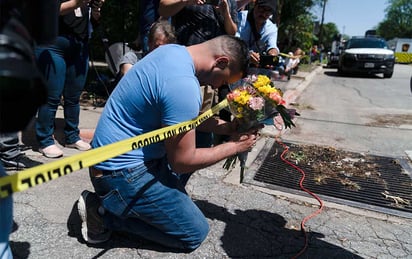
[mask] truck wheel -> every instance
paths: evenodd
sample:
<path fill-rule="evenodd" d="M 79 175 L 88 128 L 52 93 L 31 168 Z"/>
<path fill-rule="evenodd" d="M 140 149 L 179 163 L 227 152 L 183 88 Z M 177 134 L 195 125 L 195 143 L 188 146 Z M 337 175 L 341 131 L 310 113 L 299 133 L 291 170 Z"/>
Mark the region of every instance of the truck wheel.
<path fill-rule="evenodd" d="M 384 73 L 384 78 L 391 78 L 393 74 L 393 70 L 392 72 L 386 73 Z"/>

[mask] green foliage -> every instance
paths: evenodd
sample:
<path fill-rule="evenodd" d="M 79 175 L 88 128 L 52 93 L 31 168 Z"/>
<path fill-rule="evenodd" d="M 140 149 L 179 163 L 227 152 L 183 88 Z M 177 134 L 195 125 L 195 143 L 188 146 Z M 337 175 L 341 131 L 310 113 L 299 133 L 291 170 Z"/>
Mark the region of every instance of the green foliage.
<path fill-rule="evenodd" d="M 320 19 L 312 14 L 311 10 L 316 7 L 321 7 L 327 1 L 323 0 L 278 0 L 278 11 L 276 20 L 278 25 L 278 41 L 281 52 L 293 51 L 297 47 L 301 47 L 307 54 L 313 44 L 318 44 L 318 35 L 314 34 L 314 22 Z M 324 46 L 326 47 L 330 46 L 333 38 L 339 32 L 335 24 L 331 23 L 323 24 L 323 37 L 322 35 Z"/>
<path fill-rule="evenodd" d="M 331 46 L 335 36 L 340 33 L 335 23 L 327 23 L 323 25 L 323 43 L 326 49 L 327 47 L 327 50 Z"/>
<path fill-rule="evenodd" d="M 313 16 L 308 12 L 314 4 L 314 1 L 288 0 L 289 1 L 278 0 L 278 11 L 277 15 L 278 29 L 278 42 L 281 52 L 293 51 L 294 48 L 298 47 L 302 48 L 306 53 L 309 50 L 313 40 Z"/>
<path fill-rule="evenodd" d="M 104 60 L 104 45 L 101 38 L 106 37 L 109 45 L 116 42 L 133 42 L 138 36 L 139 28 L 138 30 L 139 22 L 139 1 L 123 0 L 106 0 L 102 9 L 102 16 L 100 22 L 100 26 L 93 32 L 91 41 L 90 41 L 92 53 L 92 58 L 96 60 Z"/>
<path fill-rule="evenodd" d="M 388 0 L 389 4 L 385 11 L 386 12 L 385 19 L 378 25 L 377 30 L 377 34 L 382 37 L 388 40 L 398 37 L 399 38 L 412 38 L 412 0 Z"/>

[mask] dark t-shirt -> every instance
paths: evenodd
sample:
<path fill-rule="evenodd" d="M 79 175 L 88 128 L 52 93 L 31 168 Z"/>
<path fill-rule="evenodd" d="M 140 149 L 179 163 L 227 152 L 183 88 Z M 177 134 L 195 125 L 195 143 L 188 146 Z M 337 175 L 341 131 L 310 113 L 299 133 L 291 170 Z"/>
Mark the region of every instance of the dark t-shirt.
<path fill-rule="evenodd" d="M 224 27 L 224 19 L 217 10 L 216 11 L 212 5 L 205 4 L 203 5 L 191 5 L 185 7 L 174 16 L 171 18 L 176 32 L 178 43 L 188 46 L 204 42 L 215 37 L 226 34 Z M 236 6 L 236 2 L 234 0 L 230 0 L 228 3 L 230 7 L 232 20 L 238 25 L 238 22 Z"/>
<path fill-rule="evenodd" d="M 83 8 L 79 8 L 63 16 L 59 16 L 59 35 L 74 36 L 78 38 L 83 41 L 87 41 L 89 34 L 89 8 L 84 6 Z M 61 1 L 64 2 L 66 1 Z"/>

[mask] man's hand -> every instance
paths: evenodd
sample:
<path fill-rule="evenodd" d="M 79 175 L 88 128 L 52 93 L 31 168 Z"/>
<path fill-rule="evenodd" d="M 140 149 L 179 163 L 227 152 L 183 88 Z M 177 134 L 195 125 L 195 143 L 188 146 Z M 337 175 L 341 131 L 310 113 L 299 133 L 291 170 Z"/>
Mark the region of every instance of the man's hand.
<path fill-rule="evenodd" d="M 235 142 L 237 147 L 236 150 L 237 153 L 241 153 L 243 152 L 250 151 L 252 147 L 256 144 L 258 136 L 259 136 L 256 130 L 252 132 L 245 133 L 234 135 L 232 135 L 231 140 L 231 141 Z"/>
<path fill-rule="evenodd" d="M 258 66 L 259 66 L 260 60 L 260 54 L 256 52 L 252 51 L 250 51 L 249 54 L 250 58 L 250 62 L 255 65 Z"/>

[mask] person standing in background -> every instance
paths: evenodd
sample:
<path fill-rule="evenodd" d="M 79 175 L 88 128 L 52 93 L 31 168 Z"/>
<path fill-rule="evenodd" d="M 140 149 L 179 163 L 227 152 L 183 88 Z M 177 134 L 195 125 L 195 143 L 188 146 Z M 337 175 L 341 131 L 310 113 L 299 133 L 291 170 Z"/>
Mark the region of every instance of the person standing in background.
<path fill-rule="evenodd" d="M 237 4 L 235 0 L 223 0 L 215 1 L 215 3 L 206 3 L 206 1 L 200 0 L 177 1 L 175 0 L 161 0 L 159 7 L 159 14 L 164 17 L 171 17 L 172 24 L 175 27 L 178 43 L 187 46 L 194 45 L 224 34 L 231 35 L 235 35 L 237 28 Z"/>
<path fill-rule="evenodd" d="M 317 59 L 318 61 L 319 50 L 317 45 L 313 45 L 310 51 L 310 63 L 315 62 Z"/>
<path fill-rule="evenodd" d="M 320 44 L 318 51 L 319 55 L 319 61 L 321 65 L 323 60 L 325 49 L 323 44 Z"/>
<path fill-rule="evenodd" d="M 91 149 L 90 144 L 81 140 L 79 134 L 80 96 L 85 84 L 87 76 L 89 63 L 89 40 L 91 33 L 92 26 L 96 26 L 100 17 L 100 9 L 105 0 L 97 0 L 93 1 L 87 0 L 62 0 L 61 4 L 59 22 L 59 34 L 55 42 L 52 45 L 36 47 L 35 52 L 39 68 L 45 77 L 47 83 L 48 97 L 47 104 L 40 107 L 35 125 L 36 131 L 36 137 L 40 145 L 39 151 L 45 156 L 49 158 L 57 158 L 63 155 L 61 148 L 57 145 L 53 136 L 55 128 L 54 123 L 56 112 L 60 103 L 63 102 L 65 126 L 64 128 L 65 140 L 65 147 L 74 148 L 83 151 Z M 88 5 L 93 2 L 92 6 Z"/>
<path fill-rule="evenodd" d="M 244 40 L 248 46 L 252 65 L 259 66 L 260 60 L 260 55 L 264 54 L 273 56 L 277 56 L 279 54 L 279 50 L 277 46 L 277 36 L 278 30 L 276 25 L 270 19 L 275 11 L 276 9 L 276 0 L 257 0 L 254 7 L 247 11 L 239 11 L 239 28 L 237 34 L 237 36 Z"/>
<path fill-rule="evenodd" d="M 153 23 L 159 20 L 160 17 L 158 12 L 160 0 L 140 0 L 139 3 L 139 35 L 140 43 L 142 47 L 143 53 L 147 53 L 150 51 L 149 48 L 149 35 L 150 29 Z"/>

